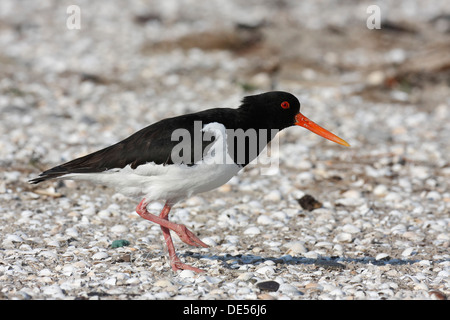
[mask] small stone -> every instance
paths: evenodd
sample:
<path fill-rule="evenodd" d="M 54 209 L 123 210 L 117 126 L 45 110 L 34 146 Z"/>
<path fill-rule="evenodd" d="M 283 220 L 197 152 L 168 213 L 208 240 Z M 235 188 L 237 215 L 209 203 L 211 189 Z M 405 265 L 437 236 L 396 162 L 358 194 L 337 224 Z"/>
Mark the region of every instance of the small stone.
<path fill-rule="evenodd" d="M 410 247 L 406 249 L 402 252 L 402 254 L 401 255 L 405 257 L 411 256 L 413 254 L 414 250 L 414 248 Z"/>
<path fill-rule="evenodd" d="M 373 193 L 377 196 L 385 196 L 388 192 L 388 190 L 386 186 L 381 184 L 379 185 L 378 185 L 373 189 Z"/>
<path fill-rule="evenodd" d="M 42 277 L 47 277 L 52 275 L 52 273 L 49 269 L 45 268 L 46 269 L 43 269 L 37 274 Z"/>
<path fill-rule="evenodd" d="M 108 254 L 106 252 L 102 251 L 95 253 L 92 257 L 93 260 L 102 260 L 108 258 Z"/>
<path fill-rule="evenodd" d="M 126 279 L 126 284 L 133 285 L 138 285 L 140 282 L 139 278 L 134 277 L 132 278 L 131 278 L 127 280 Z"/>
<path fill-rule="evenodd" d="M 403 237 L 409 240 L 414 241 L 421 241 L 425 238 L 424 235 L 419 232 L 407 231 L 402 234 Z"/>
<path fill-rule="evenodd" d="M 264 215 L 260 215 L 257 219 L 257 223 L 260 224 L 265 225 L 269 225 L 273 223 L 273 222 L 272 218 L 268 216 L 263 214 Z"/>
<path fill-rule="evenodd" d="M 256 286 L 261 290 L 273 292 L 275 292 L 279 289 L 280 285 L 278 282 L 274 281 L 265 281 L 257 283 L 256 282 Z"/>
<path fill-rule="evenodd" d="M 366 80 L 369 85 L 376 86 L 382 84 L 385 79 L 385 75 L 383 71 L 379 70 L 374 70 L 376 71 L 372 71 L 367 77 Z"/>
<path fill-rule="evenodd" d="M 166 279 L 161 279 L 157 280 L 154 284 L 154 286 L 161 287 L 167 287 L 172 285 L 174 284 L 170 281 Z"/>
<path fill-rule="evenodd" d="M 193 271 L 189 270 L 182 270 L 179 274 L 180 277 L 183 278 L 192 278 L 196 275 L 195 274 Z"/>
<path fill-rule="evenodd" d="M 322 290 L 323 288 L 322 286 L 315 282 L 311 282 L 305 285 L 305 289 L 312 290 Z"/>
<path fill-rule="evenodd" d="M 59 286 L 55 284 L 53 285 L 44 287 L 41 289 L 43 293 L 43 294 L 51 296 L 60 298 L 64 297 L 64 294 L 60 286 Z"/>
<path fill-rule="evenodd" d="M 260 229 L 257 227 L 251 227 L 247 228 L 244 232 L 244 234 L 249 235 L 256 235 L 261 233 Z"/>
<path fill-rule="evenodd" d="M 55 252 L 47 250 L 45 250 L 41 252 L 40 251 L 39 256 L 41 256 L 48 259 L 57 259 L 58 257 L 58 256 Z"/>
<path fill-rule="evenodd" d="M 297 295 L 301 295 L 302 293 L 294 286 L 290 284 L 284 283 L 279 286 L 279 291 L 286 294 Z"/>
<path fill-rule="evenodd" d="M 249 272 L 246 272 L 238 276 L 238 279 L 243 281 L 247 281 L 254 277 L 253 273 Z"/>
<path fill-rule="evenodd" d="M 116 225 L 111 228 L 111 232 L 121 234 L 119 233 L 124 233 L 128 231 L 128 228 L 126 226 L 122 225 Z"/>
<path fill-rule="evenodd" d="M 353 225 L 349 224 L 347 224 L 342 227 L 342 229 L 343 231 L 351 234 L 355 234 L 361 232 L 361 230 L 357 227 Z"/>
<path fill-rule="evenodd" d="M 74 228 L 67 228 L 65 231 L 65 233 L 69 236 L 73 238 L 77 238 L 79 235 L 78 231 Z"/>
<path fill-rule="evenodd" d="M 305 253 L 304 252 L 304 257 L 310 259 L 316 259 L 320 256 L 319 255 L 316 251 L 309 251 Z"/>
<path fill-rule="evenodd" d="M 333 240 L 334 242 L 347 243 L 353 242 L 352 241 L 352 235 L 350 233 L 346 232 L 342 232 L 337 235 L 336 236 Z"/>
<path fill-rule="evenodd" d="M 295 256 L 297 255 L 306 253 L 308 251 L 304 245 L 303 242 L 298 241 L 295 241 L 285 244 L 285 248 L 286 246 L 288 249 L 285 253 L 286 255 L 290 255 Z"/>
<path fill-rule="evenodd" d="M 60 247 L 60 245 L 59 241 L 55 240 L 51 240 L 47 242 L 47 246 L 54 247 Z"/>
<path fill-rule="evenodd" d="M 264 200 L 275 202 L 279 202 L 282 198 L 280 191 L 276 190 L 273 190 L 264 196 Z"/>
<path fill-rule="evenodd" d="M 210 237 L 206 237 L 201 240 L 206 244 L 211 247 L 213 247 L 217 246 L 217 242 L 212 238 Z"/>
<path fill-rule="evenodd" d="M 349 198 L 354 199 L 361 198 L 361 192 L 357 190 L 349 190 L 345 192 L 341 195 L 345 198 Z"/>
<path fill-rule="evenodd" d="M 98 216 L 103 219 L 106 219 L 111 217 L 111 212 L 108 210 L 102 210 L 98 212 Z"/>
<path fill-rule="evenodd" d="M 106 285 L 111 286 L 115 286 L 117 281 L 118 280 L 114 277 L 111 277 L 107 279 L 103 282 Z"/>
<path fill-rule="evenodd" d="M 131 243 L 129 241 L 122 239 L 118 240 L 114 240 L 111 245 L 112 248 L 117 248 L 125 246 L 127 246 Z"/>
<path fill-rule="evenodd" d="M 274 267 L 273 266 L 263 265 L 263 266 L 257 269 L 256 272 L 263 275 L 271 275 L 275 273 Z"/>
<path fill-rule="evenodd" d="M 67 265 L 62 268 L 62 274 L 66 275 L 64 276 L 69 276 L 73 274 L 76 270 L 76 268 L 72 265 Z"/>
<path fill-rule="evenodd" d="M 131 262 L 131 255 L 128 253 L 121 255 L 114 261 L 119 262 Z"/>
<path fill-rule="evenodd" d="M 390 259 L 390 256 L 386 253 L 379 253 L 375 258 L 375 260 L 380 261 L 386 261 Z"/>
<path fill-rule="evenodd" d="M 304 210 L 311 211 L 322 207 L 322 203 L 318 201 L 313 197 L 310 195 L 304 195 L 303 197 L 297 200 L 300 205 Z"/>
<path fill-rule="evenodd" d="M 349 197 L 347 198 L 342 198 L 338 199 L 335 201 L 336 205 L 347 206 L 355 206 L 353 207 L 359 206 L 364 204 L 364 199 L 362 198 L 355 198 Z"/>
<path fill-rule="evenodd" d="M 221 280 L 223 279 L 217 278 L 219 277 L 206 276 L 204 277 L 207 282 L 211 284 L 217 284 L 223 281 Z"/>
<path fill-rule="evenodd" d="M 20 236 L 12 234 L 8 234 L 7 236 L 6 234 L 4 241 L 12 242 L 15 243 L 19 243 L 23 242 L 23 240 Z"/>
<path fill-rule="evenodd" d="M 88 263 L 84 262 L 86 261 L 81 260 L 80 261 L 74 262 L 73 265 L 75 268 L 84 268 L 88 267 Z"/>
<path fill-rule="evenodd" d="M 89 207 L 83 210 L 81 213 L 83 216 L 91 216 L 95 215 L 96 212 L 94 207 L 90 206 L 92 207 Z"/>
<path fill-rule="evenodd" d="M 427 193 L 426 198 L 428 200 L 436 201 L 441 200 L 441 196 L 438 192 L 434 191 L 431 191 Z"/>
<path fill-rule="evenodd" d="M 344 293 L 341 289 L 337 288 L 332 290 L 328 293 L 332 296 L 343 296 L 344 294 Z"/>

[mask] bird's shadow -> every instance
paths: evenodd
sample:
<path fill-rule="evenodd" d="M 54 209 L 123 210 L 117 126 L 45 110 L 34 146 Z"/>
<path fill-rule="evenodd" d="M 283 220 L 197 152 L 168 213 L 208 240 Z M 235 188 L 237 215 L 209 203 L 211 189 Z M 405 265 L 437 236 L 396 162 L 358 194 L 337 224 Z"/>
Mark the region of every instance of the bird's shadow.
<path fill-rule="evenodd" d="M 183 257 L 188 257 L 196 259 L 205 259 L 221 261 L 224 267 L 230 269 L 238 269 L 243 265 L 252 264 L 257 265 L 266 261 L 272 261 L 276 264 L 285 265 L 311 265 L 318 268 L 320 267 L 331 270 L 342 270 L 346 268 L 346 264 L 350 263 L 370 265 L 376 265 L 380 266 L 385 265 L 408 265 L 416 263 L 422 260 L 408 259 L 398 259 L 388 257 L 384 259 L 377 259 L 373 257 L 354 258 L 344 257 L 323 257 L 317 258 L 295 257 L 288 255 L 277 257 L 265 257 L 257 255 L 240 255 L 242 254 L 234 255 L 228 254 L 220 255 L 196 253 L 188 251 L 179 255 Z"/>

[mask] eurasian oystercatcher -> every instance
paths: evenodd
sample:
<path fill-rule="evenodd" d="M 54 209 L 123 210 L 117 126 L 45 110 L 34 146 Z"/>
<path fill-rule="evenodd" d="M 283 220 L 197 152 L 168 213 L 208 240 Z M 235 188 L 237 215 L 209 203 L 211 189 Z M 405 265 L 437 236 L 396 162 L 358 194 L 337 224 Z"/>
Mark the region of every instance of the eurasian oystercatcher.
<path fill-rule="evenodd" d="M 140 196 L 142 200 L 136 208 L 136 212 L 143 218 L 160 225 L 168 250 L 172 270 L 188 269 L 199 273 L 203 270 L 185 264 L 177 257 L 170 232 L 174 231 L 182 241 L 189 245 L 206 247 L 208 246 L 183 225 L 170 222 L 168 216 L 171 209 L 177 202 L 192 195 L 214 189 L 226 183 L 244 167 L 259 155 L 262 150 L 274 137 L 278 131 L 294 125 L 301 126 L 321 136 L 344 146 L 349 146 L 348 143 L 311 121 L 300 113 L 300 104 L 295 96 L 287 92 L 275 91 L 246 97 L 237 109 L 217 108 L 161 120 L 135 133 L 122 141 L 103 149 L 52 168 L 42 173 L 30 182 L 35 184 L 53 178 L 63 179 L 86 180 L 114 187 L 121 193 L 133 197 Z M 151 201 L 164 200 L 165 204 L 159 216 L 147 212 L 147 206 Z"/>

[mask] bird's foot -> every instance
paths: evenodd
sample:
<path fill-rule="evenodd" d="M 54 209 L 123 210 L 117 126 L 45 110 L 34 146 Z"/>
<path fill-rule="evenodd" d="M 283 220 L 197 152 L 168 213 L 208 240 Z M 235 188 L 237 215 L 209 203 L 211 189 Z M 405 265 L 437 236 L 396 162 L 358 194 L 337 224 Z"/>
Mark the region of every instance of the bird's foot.
<path fill-rule="evenodd" d="M 180 259 L 175 255 L 175 256 L 170 257 L 170 262 L 171 266 L 174 271 L 181 270 L 190 270 L 199 273 L 206 272 L 203 270 L 198 268 L 182 263 Z"/>
<path fill-rule="evenodd" d="M 189 230 L 188 230 L 186 226 L 177 224 L 174 224 L 174 227 L 170 229 L 173 230 L 183 242 L 189 245 L 195 246 L 199 247 L 200 246 L 207 248 L 209 246 L 203 242 L 194 234 Z"/>

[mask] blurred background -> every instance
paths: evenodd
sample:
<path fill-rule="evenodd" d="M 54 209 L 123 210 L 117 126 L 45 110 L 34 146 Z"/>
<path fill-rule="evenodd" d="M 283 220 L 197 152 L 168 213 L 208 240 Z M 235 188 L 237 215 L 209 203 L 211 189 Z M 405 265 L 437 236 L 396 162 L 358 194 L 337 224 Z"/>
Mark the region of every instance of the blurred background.
<path fill-rule="evenodd" d="M 27 175 L 119 141 L 135 131 L 165 117 L 216 107 L 237 107 L 242 96 L 273 90 L 290 91 L 300 99 L 304 114 L 350 142 L 352 149 L 337 154 L 337 147 L 301 130 L 288 130 L 283 134 L 286 152 L 298 152 L 296 160 L 282 159 L 282 163 L 297 168 L 302 159 L 336 156 L 340 163 L 360 163 L 417 161 L 429 171 L 440 167 L 448 175 L 450 76 L 450 5 L 448 1 L 242 1 L 205 1 L 183 0 L 151 1 L 5 1 L 0 2 L 0 166 L 18 173 L 9 177 L 13 180 L 22 174 Z M 72 4 L 80 7 L 79 28 L 73 28 L 73 12 L 67 10 Z M 378 5 L 379 17 L 374 17 L 368 7 Z M 367 28 L 379 18 L 379 29 Z"/>
<path fill-rule="evenodd" d="M 450 0 L 367 1 L 273 0 L 118 0 L 112 1 L 0 0 L 0 298 L 65 297 L 94 298 L 108 291 L 111 296 L 161 298 L 178 296 L 180 288 L 186 297 L 232 298 L 236 300 L 279 297 L 364 298 L 448 298 L 450 178 Z M 189 263 L 199 259 L 213 278 L 200 278 L 191 291 L 187 275 L 179 283 L 168 268 L 159 227 L 139 218 L 134 210 L 137 203 L 108 189 L 81 182 L 53 181 L 32 187 L 27 181 L 50 167 L 118 142 L 143 127 L 167 117 L 217 107 L 238 107 L 243 96 L 279 89 L 298 96 L 304 115 L 349 142 L 351 149 L 335 144 L 301 128 L 289 128 L 280 133 L 279 174 L 262 176 L 257 167 L 249 166 L 223 187 L 180 203 L 170 214 L 173 222 L 185 224 L 203 239 L 208 236 L 213 244 L 210 250 L 187 247 L 175 238 L 177 249 Z M 259 263 L 271 257 L 272 277 L 296 290 L 262 295 L 252 283 L 268 276 L 258 272 Z M 120 251 L 109 246 L 114 239 L 126 239 L 132 244 Z M 256 272 L 243 281 L 233 270 Z M 163 274 L 169 275 L 165 284 L 153 285 Z M 307 194 L 312 200 L 309 207 L 301 203 Z M 161 209 L 156 202 L 149 210 Z M 328 262 L 324 269 L 319 260 Z"/>

